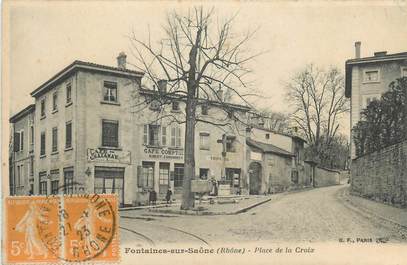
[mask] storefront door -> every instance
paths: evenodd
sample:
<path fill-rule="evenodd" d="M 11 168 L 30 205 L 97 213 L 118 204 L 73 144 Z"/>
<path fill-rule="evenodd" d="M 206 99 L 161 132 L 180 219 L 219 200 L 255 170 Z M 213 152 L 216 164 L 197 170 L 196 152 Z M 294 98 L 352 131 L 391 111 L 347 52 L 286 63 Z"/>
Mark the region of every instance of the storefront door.
<path fill-rule="evenodd" d="M 110 194 L 116 193 L 118 196 L 120 205 L 124 205 L 124 168 L 99 167 L 95 167 L 95 193 Z"/>
<path fill-rule="evenodd" d="M 159 195 L 161 196 L 165 196 L 167 191 L 169 187 L 170 169 L 170 164 L 168 163 L 160 163 L 159 166 Z"/>
<path fill-rule="evenodd" d="M 261 179 L 262 171 L 261 164 L 257 162 L 252 162 L 249 166 L 249 175 L 250 181 L 249 179 L 250 189 L 250 194 L 257 195 L 260 193 L 261 183 Z"/>

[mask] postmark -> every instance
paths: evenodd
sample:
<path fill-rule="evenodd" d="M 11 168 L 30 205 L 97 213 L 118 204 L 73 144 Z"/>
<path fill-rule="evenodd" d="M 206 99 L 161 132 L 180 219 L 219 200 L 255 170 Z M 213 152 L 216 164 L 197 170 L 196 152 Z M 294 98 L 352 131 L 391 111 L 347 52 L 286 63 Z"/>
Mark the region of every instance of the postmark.
<path fill-rule="evenodd" d="M 118 213 L 117 196 L 113 194 L 78 194 L 74 195 L 16 197 L 10 197 L 6 199 L 7 228 L 6 249 L 8 263 L 37 263 L 41 262 L 49 263 L 84 262 L 88 261 L 97 262 L 119 262 L 118 221 Z"/>

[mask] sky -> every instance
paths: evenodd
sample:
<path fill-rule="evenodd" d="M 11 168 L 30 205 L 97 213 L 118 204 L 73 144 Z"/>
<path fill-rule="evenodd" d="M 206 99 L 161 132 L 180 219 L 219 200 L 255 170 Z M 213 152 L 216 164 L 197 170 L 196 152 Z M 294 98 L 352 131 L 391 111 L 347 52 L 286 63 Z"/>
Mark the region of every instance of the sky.
<path fill-rule="evenodd" d="M 280 1 L 266 2 L 206 1 L 204 7 L 215 7 L 215 11 L 219 17 L 228 17 L 238 12 L 234 25 L 236 29 L 244 31 L 259 28 L 250 44 L 254 51 L 268 51 L 251 62 L 256 87 L 264 97 L 253 100 L 256 106 L 267 107 L 274 111 L 289 111 L 289 105 L 284 99 L 284 84 L 292 74 L 300 70 L 308 63 L 313 63 L 321 67 L 335 66 L 344 71 L 345 61 L 354 57 L 354 41 L 362 41 L 362 56 L 372 56 L 375 51 L 386 51 L 393 53 L 407 51 L 407 12 L 406 1 L 341 2 L 297 1 L 284 2 Z M 149 27 L 153 38 L 159 39 L 162 35 L 161 28 L 165 23 L 166 12 L 172 11 L 183 12 L 197 2 L 179 1 L 154 1 L 150 2 L 138 1 L 106 1 L 66 2 L 16 1 L 9 4 L 9 15 L 2 26 L 8 37 L 3 43 L 9 49 L 3 67 L 7 69 L 4 87 L 11 89 L 9 113 L 14 114 L 34 101 L 29 94 L 57 72 L 75 60 L 81 60 L 102 64 L 116 66 L 116 56 L 122 51 L 130 55 L 130 42 L 128 37 L 133 29 L 139 38 L 145 38 Z M 346 133 L 349 129 L 349 122 L 345 116 L 342 122 L 342 132 Z M 129 55 L 128 61 L 133 61 Z"/>

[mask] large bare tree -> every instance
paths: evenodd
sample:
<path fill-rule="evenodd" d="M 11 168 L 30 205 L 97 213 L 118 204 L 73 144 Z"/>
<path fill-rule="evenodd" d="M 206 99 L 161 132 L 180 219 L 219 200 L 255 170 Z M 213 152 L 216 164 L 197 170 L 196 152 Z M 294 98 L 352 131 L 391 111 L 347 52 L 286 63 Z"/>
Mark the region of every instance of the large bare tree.
<path fill-rule="evenodd" d="M 311 146 L 316 156 L 322 152 L 321 148 L 332 145 L 331 144 L 338 132 L 341 117 L 349 111 L 349 103 L 344 94 L 344 80 L 343 76 L 337 68 L 331 68 L 327 70 L 321 69 L 312 64 L 308 64 L 304 69 L 293 75 L 286 86 L 286 91 L 287 99 L 294 108 L 290 117 L 304 135 Z"/>
<path fill-rule="evenodd" d="M 145 76 L 153 86 L 160 87 L 159 80 L 164 79 L 168 84 L 166 90 L 158 90 L 161 102 L 165 104 L 174 97 L 178 100 L 182 100 L 186 103 L 185 116 L 181 119 L 177 117 L 173 117 L 176 122 L 185 124 L 184 163 L 184 170 L 183 191 L 181 209 L 191 209 L 194 205 L 194 195 L 191 191 L 191 180 L 195 175 L 195 136 L 195 127 L 198 122 L 206 122 L 218 126 L 230 125 L 230 120 L 220 121 L 208 120 L 197 115 L 196 108 L 201 104 L 205 104 L 209 101 L 215 103 L 236 120 L 240 119 L 231 110 L 230 105 L 225 102 L 225 98 L 219 92 L 219 88 L 226 90 L 228 99 L 233 98 L 243 104 L 249 104 L 245 98 L 254 94 L 247 82 L 247 75 L 250 71 L 246 64 L 256 56 L 248 52 L 246 45 L 253 35 L 254 30 L 240 35 L 232 30 L 232 26 L 235 16 L 228 19 L 216 18 L 214 9 L 206 10 L 200 6 L 190 10 L 185 14 L 174 12 L 168 14 L 164 28 L 164 35 L 159 41 L 152 41 L 150 33 L 147 40 L 140 40 L 134 32 L 131 38 L 133 53 L 136 60 L 134 65 L 146 73 Z"/>

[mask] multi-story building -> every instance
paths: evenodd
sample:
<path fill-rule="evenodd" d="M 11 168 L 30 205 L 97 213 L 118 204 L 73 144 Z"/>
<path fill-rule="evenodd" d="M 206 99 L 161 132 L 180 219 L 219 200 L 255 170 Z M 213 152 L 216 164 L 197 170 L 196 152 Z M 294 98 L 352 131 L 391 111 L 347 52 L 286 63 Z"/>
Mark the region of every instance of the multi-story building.
<path fill-rule="evenodd" d="M 12 126 L 12 142 L 10 156 L 11 154 L 10 165 L 10 174 L 9 178 L 10 184 L 10 195 L 25 195 L 33 193 L 34 183 L 33 184 L 34 176 L 34 140 L 35 134 L 34 129 L 35 119 L 34 121 L 35 111 L 35 106 L 32 104 L 22 110 L 11 117 L 9 120 Z"/>
<path fill-rule="evenodd" d="M 166 81 L 158 81 L 158 86 L 148 89 L 140 84 L 144 73 L 126 69 L 126 54 L 120 54 L 118 58 L 118 67 L 112 67 L 79 61 L 74 62 L 59 72 L 31 93 L 36 103 L 30 107 L 31 123 L 25 122 L 28 111 L 24 110 L 12 118 L 15 133 L 21 130 L 32 130 L 31 168 L 32 176 L 27 185 L 33 194 L 80 193 L 118 193 L 120 205 L 134 205 L 145 203 L 151 190 L 155 190 L 161 199 L 170 188 L 178 198 L 181 194 L 184 175 L 185 117 L 185 101 L 183 97 L 173 93 L 166 93 Z M 270 191 L 271 186 L 285 185 L 283 186 L 297 185 L 301 180 L 302 150 L 305 142 L 300 138 L 248 127 L 250 107 L 207 99 L 199 99 L 197 107 L 197 123 L 195 129 L 195 179 L 215 179 L 218 184 L 218 194 L 259 194 Z M 261 164 L 252 149 L 264 153 Z M 11 159 L 14 166 L 19 160 L 17 148 L 13 153 L 17 159 Z M 268 170 L 272 159 L 276 169 Z M 20 128 L 20 121 L 28 126 L 36 126 Z M 267 148 L 259 147 L 257 142 L 262 142 Z M 14 194 L 30 194 L 25 190 Z M 12 186 L 14 192 L 16 183 L 13 179 Z M 224 98 L 220 92 L 216 98 Z M 273 144 L 273 153 L 268 149 Z M 269 158 L 275 154 L 279 157 Z"/>
<path fill-rule="evenodd" d="M 351 111 L 350 126 L 351 130 L 361 118 L 360 112 L 373 100 L 380 99 L 381 95 L 389 89 L 389 84 L 398 78 L 407 76 L 407 52 L 388 54 L 385 51 L 381 52 L 375 52 L 374 56 L 361 58 L 361 42 L 355 42 L 355 58 L 347 60 L 345 65 L 346 71 L 345 94 L 351 101 Z M 351 132 L 351 142 L 350 147 L 351 153 L 351 157 L 355 159 L 355 149 L 353 148 L 352 131 Z"/>

